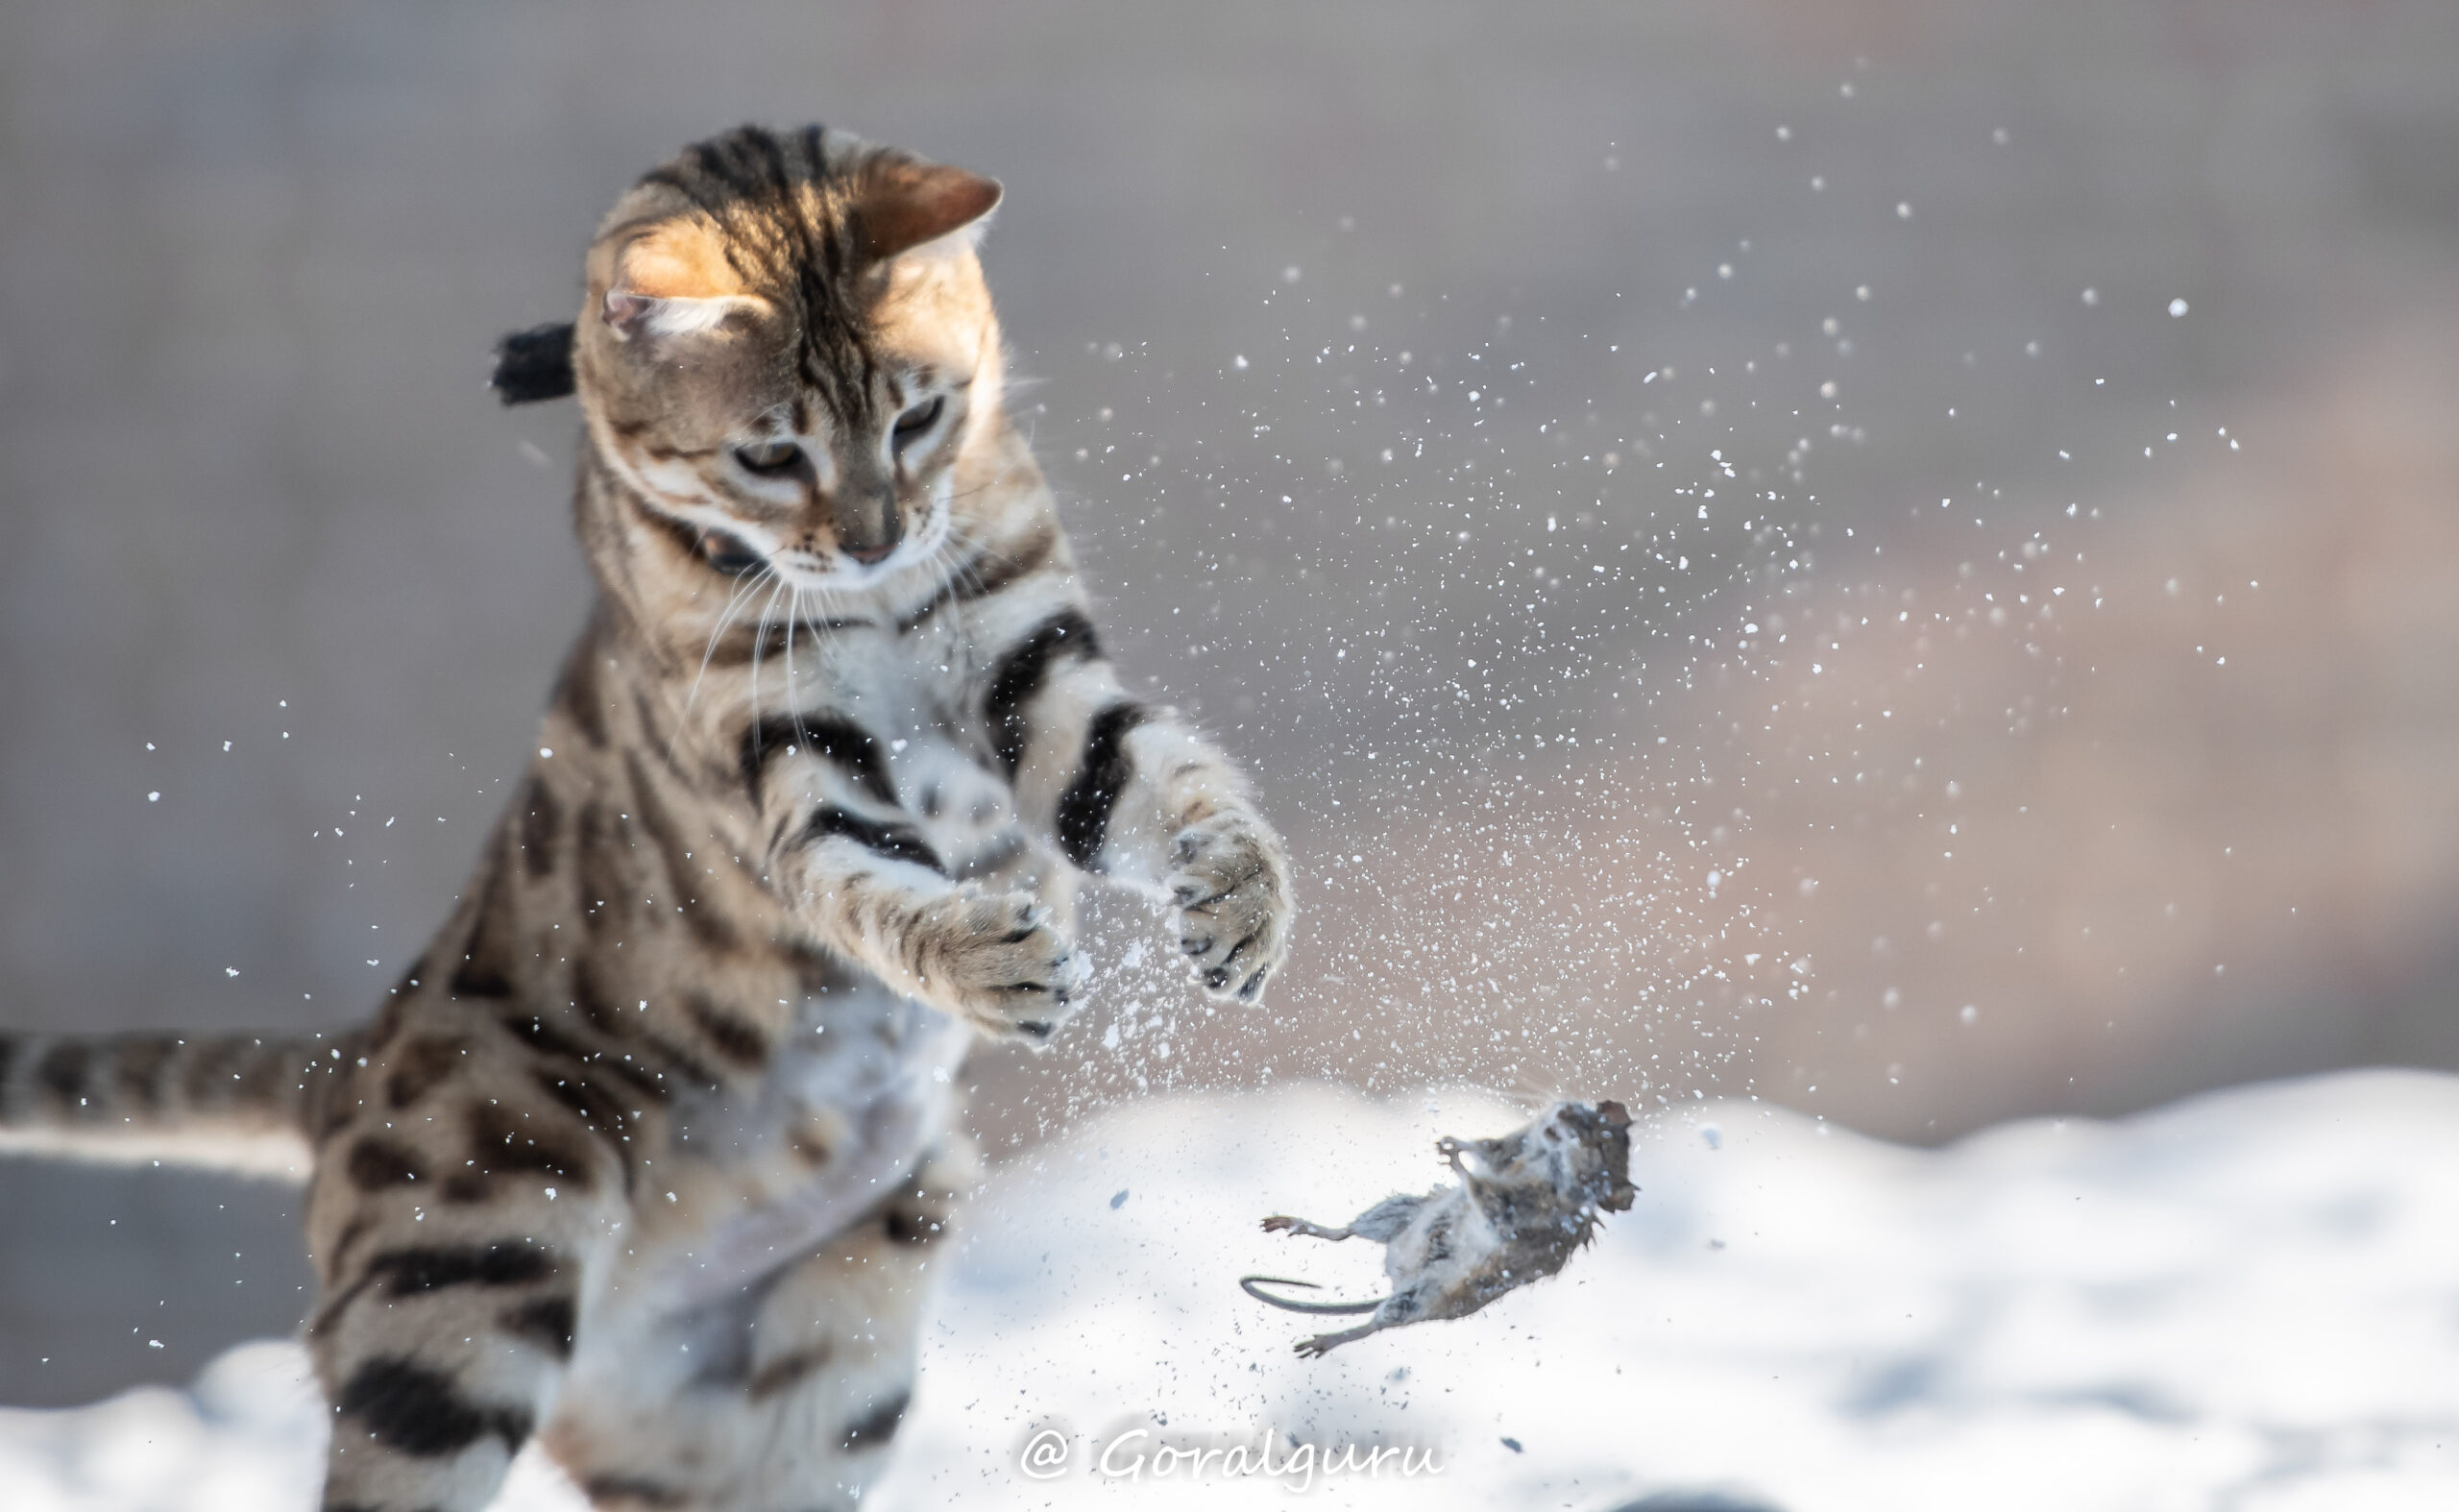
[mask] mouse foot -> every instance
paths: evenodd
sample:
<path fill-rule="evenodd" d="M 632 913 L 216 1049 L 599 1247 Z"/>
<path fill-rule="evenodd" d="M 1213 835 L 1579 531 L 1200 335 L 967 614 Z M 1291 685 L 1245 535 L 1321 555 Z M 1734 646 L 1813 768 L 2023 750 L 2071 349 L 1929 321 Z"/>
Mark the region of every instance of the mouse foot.
<path fill-rule="evenodd" d="M 1371 1322 L 1351 1329 L 1319 1335 L 1298 1341 L 1294 1348 L 1299 1356 L 1319 1359 L 1340 1345 L 1361 1339 L 1378 1330 L 1379 1324 Z"/>

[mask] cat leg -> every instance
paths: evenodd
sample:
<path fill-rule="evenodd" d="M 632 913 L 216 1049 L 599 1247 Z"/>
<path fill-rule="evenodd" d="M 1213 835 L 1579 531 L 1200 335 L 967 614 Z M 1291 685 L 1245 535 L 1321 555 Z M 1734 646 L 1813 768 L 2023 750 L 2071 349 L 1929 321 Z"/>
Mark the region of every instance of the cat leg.
<path fill-rule="evenodd" d="M 730 1512 L 848 1512 L 887 1470 L 893 1439 L 913 1394 L 924 1305 L 959 1193 L 974 1180 L 972 1150 L 960 1136 L 935 1151 L 903 1189 L 855 1226 L 751 1290 L 727 1348 L 704 1341 L 694 1351 L 709 1366 L 685 1380 L 649 1382 L 639 1370 L 598 1369 L 584 1355 L 543 1440 L 602 1512 L 670 1512 L 677 1508 Z"/>
<path fill-rule="evenodd" d="M 1013 788 L 1019 813 L 1077 866 L 1165 894 L 1177 908 L 1180 946 L 1208 992 L 1254 1001 L 1287 952 L 1294 905 L 1282 842 L 1259 814 L 1244 776 L 1174 711 L 1130 698 L 1099 648 L 1072 583 L 1040 594 L 1040 602 L 1002 605 L 1014 643 L 986 665 L 983 706 L 989 736 Z"/>
<path fill-rule="evenodd" d="M 330 1512 L 475 1512 L 493 1498 L 513 1456 L 549 1410 L 574 1344 L 591 1281 L 627 1212 L 627 1168 L 619 1140 L 523 1077 L 526 1058 L 509 1043 L 470 1059 L 473 1071 L 405 1101 L 401 1088 L 365 1099 L 323 1138 L 307 1207 L 309 1240 L 323 1288 L 305 1338 L 333 1416 L 324 1506 Z"/>
<path fill-rule="evenodd" d="M 994 890 L 956 879 L 898 800 L 882 766 L 855 755 L 870 736 L 808 716 L 797 736 L 783 724 L 771 743 L 802 742 L 757 765 L 765 832 L 772 837 L 765 867 L 771 881 L 821 943 L 855 962 L 895 990 L 917 998 L 993 1035 L 1046 1038 L 1068 1014 L 1088 971 L 1056 915 L 1032 892 Z"/>
<path fill-rule="evenodd" d="M 323 1507 L 331 1512 L 476 1512 L 493 1499 L 513 1457 L 549 1408 L 573 1345 L 585 1280 L 606 1224 L 566 1178 L 555 1201 L 534 1187 L 525 1200 L 498 1200 L 469 1212 L 432 1202 L 437 1189 L 358 1193 L 343 1227 L 353 1234 L 328 1273 L 327 1299 L 309 1324 L 307 1342 L 333 1417 Z M 393 1176 L 361 1162 L 355 1177 Z"/>

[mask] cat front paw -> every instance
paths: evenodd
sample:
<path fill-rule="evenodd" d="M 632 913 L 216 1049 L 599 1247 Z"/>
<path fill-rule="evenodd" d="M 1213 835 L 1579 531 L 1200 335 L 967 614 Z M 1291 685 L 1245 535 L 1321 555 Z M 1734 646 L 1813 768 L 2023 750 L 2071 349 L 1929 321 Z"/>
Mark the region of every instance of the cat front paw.
<path fill-rule="evenodd" d="M 1268 978 L 1286 957 L 1294 910 L 1286 860 L 1277 836 L 1249 815 L 1229 812 L 1189 826 L 1174 838 L 1173 869 L 1164 881 L 1179 909 L 1180 943 L 1200 981 L 1212 994 L 1256 1001 Z"/>
<path fill-rule="evenodd" d="M 990 893 L 967 890 L 937 901 L 927 910 L 916 931 L 924 939 L 917 951 L 923 997 L 935 1005 L 964 1017 L 988 1034 L 1046 1041 L 1071 1013 L 1088 975 L 1087 963 L 1036 898 L 1022 892 Z"/>

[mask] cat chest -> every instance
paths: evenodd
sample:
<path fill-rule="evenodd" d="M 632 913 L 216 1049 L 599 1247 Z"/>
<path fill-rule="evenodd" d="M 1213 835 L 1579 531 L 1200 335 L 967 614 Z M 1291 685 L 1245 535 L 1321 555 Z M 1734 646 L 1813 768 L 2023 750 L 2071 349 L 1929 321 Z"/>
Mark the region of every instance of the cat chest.
<path fill-rule="evenodd" d="M 751 1086 L 678 1102 L 661 1177 L 645 1183 L 623 1290 L 661 1310 L 697 1305 L 753 1284 L 863 1219 L 901 1188 L 927 1151 L 945 1134 L 955 1108 L 956 1077 L 972 1032 L 950 1016 L 868 983 L 804 1003 L 793 1033 L 779 1044 L 767 1075 Z"/>
<path fill-rule="evenodd" d="M 955 876 L 981 877 L 1002 870 L 1027 848 L 1006 782 L 990 768 L 991 756 L 962 706 L 962 691 L 941 654 L 922 646 L 899 646 L 864 659 L 850 646 L 825 668 L 825 675 L 796 691 L 810 700 L 800 705 L 851 724 L 869 740 L 863 765 L 883 778 L 893 801 Z M 882 795 L 866 787 L 864 796 L 875 799 Z"/>

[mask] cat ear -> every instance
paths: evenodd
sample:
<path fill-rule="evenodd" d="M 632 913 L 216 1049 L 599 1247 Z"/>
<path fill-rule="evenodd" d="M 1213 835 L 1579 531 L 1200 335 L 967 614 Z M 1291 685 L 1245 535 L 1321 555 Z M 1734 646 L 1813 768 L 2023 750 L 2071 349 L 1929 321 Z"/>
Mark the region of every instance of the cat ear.
<path fill-rule="evenodd" d="M 883 261 L 941 242 L 969 248 L 976 244 L 1005 192 L 998 181 L 962 169 L 910 159 L 889 159 L 871 169 L 857 209 L 862 254 L 872 261 Z"/>
<path fill-rule="evenodd" d="M 724 263 L 722 253 L 698 227 L 668 227 L 629 244 L 621 253 L 599 313 L 616 337 L 628 342 L 637 337 L 666 338 L 717 330 L 737 311 L 755 312 L 765 307 L 763 302 L 743 293 L 739 278 Z"/>
<path fill-rule="evenodd" d="M 541 402 L 570 396 L 574 390 L 572 353 L 575 327 L 570 323 L 543 325 L 505 335 L 497 345 L 497 360 L 490 382 L 505 406 Z"/>
<path fill-rule="evenodd" d="M 751 312 L 764 307 L 762 302 L 745 296 L 686 297 L 650 297 L 620 287 L 609 290 L 602 305 L 602 318 L 619 338 L 628 341 L 645 333 L 654 339 L 680 336 L 719 329 L 736 311 Z"/>

